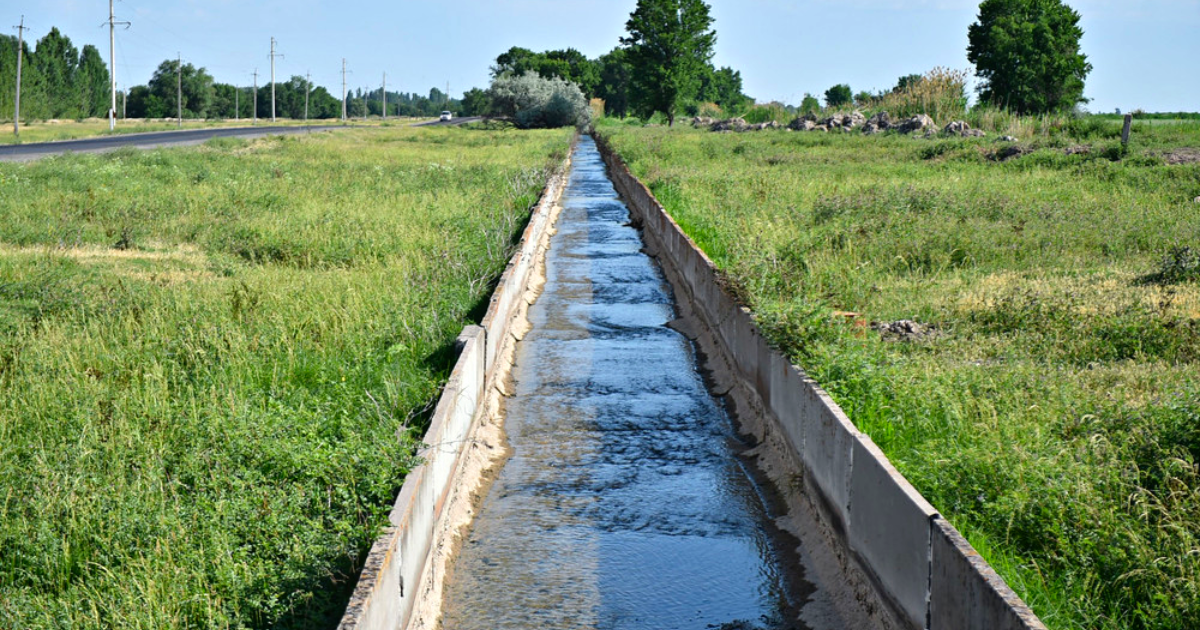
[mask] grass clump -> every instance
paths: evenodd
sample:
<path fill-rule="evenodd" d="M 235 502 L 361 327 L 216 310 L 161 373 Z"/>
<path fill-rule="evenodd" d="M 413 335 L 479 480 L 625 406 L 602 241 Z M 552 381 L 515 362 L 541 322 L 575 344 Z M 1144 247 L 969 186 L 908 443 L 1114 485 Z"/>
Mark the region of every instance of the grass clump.
<path fill-rule="evenodd" d="M 734 285 L 766 334 L 831 392 L 860 429 L 870 434 L 914 485 L 965 534 L 1052 629 L 1171 630 L 1200 627 L 1200 441 L 1200 287 L 1195 281 L 1196 197 L 1200 164 L 1167 164 L 1156 153 L 1200 144 L 1200 125 L 1181 123 L 1144 127 L 1127 157 L 1112 162 L 1102 141 L 1090 151 L 1073 150 L 1080 138 L 1049 139 L 1003 161 L 986 158 L 991 143 L 960 140 L 920 142 L 897 136 L 762 133 L 733 135 L 681 129 L 606 127 L 600 130 Z M 928 335 L 887 335 L 875 330 L 910 320 Z M 1099 127 L 1083 131 L 1097 139 L 1110 132 Z"/>
<path fill-rule="evenodd" d="M 212 143 L 191 149 L 57 157 L 30 164 L 0 164 L 0 429 L 0 628 L 326 628 L 340 617 L 367 550 L 383 524 L 406 472 L 416 461 L 426 415 L 449 371 L 453 340 L 488 297 L 552 165 L 568 146 L 569 131 L 510 134 L 452 129 L 387 129 Z"/>

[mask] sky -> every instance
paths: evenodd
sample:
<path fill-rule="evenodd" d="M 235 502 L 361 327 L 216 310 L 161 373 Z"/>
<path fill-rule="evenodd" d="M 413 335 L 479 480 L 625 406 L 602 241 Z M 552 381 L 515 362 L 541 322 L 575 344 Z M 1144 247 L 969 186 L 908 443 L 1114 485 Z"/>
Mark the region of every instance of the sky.
<path fill-rule="evenodd" d="M 389 91 L 428 93 L 433 86 L 459 96 L 466 88 L 487 86 L 494 57 L 515 44 L 535 51 L 573 47 L 594 58 L 616 47 L 637 0 L 461 0 L 454 2 L 327 0 L 116 0 L 116 17 L 133 25 L 117 32 L 116 79 L 124 87 L 146 83 L 159 63 L 180 54 L 185 62 L 207 68 L 218 82 L 250 86 L 257 68 L 260 86 L 270 82 L 270 37 L 278 39 L 277 81 L 311 72 L 313 81 L 340 95 L 342 58 L 346 58 L 349 88 L 377 88 L 386 72 Z M 746 93 L 762 102 L 777 100 L 797 105 L 807 91 L 819 96 L 831 85 L 847 82 L 855 92 L 890 89 L 901 75 L 924 72 L 937 66 L 967 70 L 967 30 L 978 14 L 977 0 L 709 0 L 718 35 L 714 63 L 741 71 Z M 1082 49 L 1095 68 L 1085 84 L 1090 111 L 1200 111 L 1200 0 L 1067 0 L 1082 16 Z M 38 40 L 56 25 L 78 47 L 93 43 L 108 59 L 108 2 L 101 0 L 0 0 L 0 17 L 15 26 L 24 14 L 29 36 Z"/>

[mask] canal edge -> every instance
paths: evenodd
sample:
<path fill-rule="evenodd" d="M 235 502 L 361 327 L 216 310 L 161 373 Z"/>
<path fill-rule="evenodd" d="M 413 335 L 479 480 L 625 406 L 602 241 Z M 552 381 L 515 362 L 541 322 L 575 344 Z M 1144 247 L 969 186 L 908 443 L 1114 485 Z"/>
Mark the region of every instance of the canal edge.
<path fill-rule="evenodd" d="M 423 438 L 422 463 L 409 472 L 395 502 L 387 526 L 373 544 L 338 630 L 420 630 L 436 627 L 440 614 L 445 573 L 489 483 L 507 456 L 502 424 L 503 399 L 507 397 L 516 342 L 529 331 L 528 309 L 540 294 L 545 282 L 545 258 L 561 208 L 560 201 L 567 184 L 573 154 L 580 137 L 577 133 L 545 186 L 515 252 L 501 276 L 480 326 L 467 326 L 455 344 L 460 353 L 436 406 L 428 431 Z"/>
<path fill-rule="evenodd" d="M 985 630 L 1046 630 L 1040 620 L 953 526 L 942 517 L 894 467 L 870 437 L 858 431 L 837 403 L 814 381 L 765 340 L 754 321 L 753 313 L 729 294 L 715 265 L 701 249 L 688 237 L 651 192 L 629 169 L 602 134 L 592 133 L 615 186 L 641 228 L 648 252 L 660 262 L 676 295 L 680 313 L 679 329 L 700 346 L 708 374 L 729 402 L 734 420 L 761 440 L 758 449 L 764 472 L 784 494 L 790 509 L 803 503 L 813 510 L 822 539 L 830 545 L 857 599 L 878 626 L 923 630 L 974 628 Z M 803 539 L 814 534 L 794 525 L 789 530 Z"/>

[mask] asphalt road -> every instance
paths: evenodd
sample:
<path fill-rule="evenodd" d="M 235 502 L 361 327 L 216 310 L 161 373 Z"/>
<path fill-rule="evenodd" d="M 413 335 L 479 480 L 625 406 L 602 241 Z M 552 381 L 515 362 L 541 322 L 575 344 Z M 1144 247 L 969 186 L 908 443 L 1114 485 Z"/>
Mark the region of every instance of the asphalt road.
<path fill-rule="evenodd" d="M 450 121 L 442 121 L 438 120 L 421 123 L 416 123 L 411 126 L 418 127 L 445 126 L 453 126 L 483 121 L 484 117 L 461 117 L 459 118 L 455 118 Z"/>
<path fill-rule="evenodd" d="M 53 155 L 68 153 L 103 153 L 126 147 L 145 149 L 176 146 L 187 146 L 200 144 L 212 138 L 225 137 L 253 138 L 266 136 L 316 132 L 344 128 L 341 126 L 296 126 L 292 127 L 272 127 L 220 128 L 157 132 L 117 135 L 75 140 L 0 146 L 0 161 L 30 161 Z"/>

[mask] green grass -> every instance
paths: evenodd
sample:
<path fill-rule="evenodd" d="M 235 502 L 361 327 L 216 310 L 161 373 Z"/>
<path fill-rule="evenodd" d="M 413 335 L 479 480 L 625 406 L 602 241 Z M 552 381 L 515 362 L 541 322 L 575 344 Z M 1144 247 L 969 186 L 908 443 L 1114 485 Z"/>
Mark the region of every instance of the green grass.
<path fill-rule="evenodd" d="M 5 124 L 0 124 L 0 145 L 26 143 L 70 140 L 104 136 L 164 131 L 174 131 L 180 128 L 175 121 L 119 120 L 115 130 L 109 132 L 107 119 L 89 119 L 81 121 L 63 121 L 37 122 L 22 124 L 19 138 L 12 133 L 11 119 Z M 229 120 L 193 120 L 185 119 L 182 126 L 183 130 L 234 127 L 249 127 L 252 123 L 251 119 L 245 117 L 239 121 Z M 336 119 L 320 120 L 314 119 L 307 122 L 302 120 L 280 119 L 275 123 L 259 118 L 257 125 L 263 127 L 277 126 L 330 125 L 341 125 L 341 121 Z M 349 126 L 399 126 L 422 120 L 414 118 L 389 118 L 387 122 L 375 117 L 364 123 L 360 117 L 348 120 Z"/>
<path fill-rule="evenodd" d="M 378 129 L 249 141 L 224 139 L 191 149 L 59 157 L 28 164 L 0 164 L 0 628 L 320 628 L 334 625 L 415 454 L 430 407 L 449 371 L 454 337 L 479 315 L 552 165 L 566 154 L 569 131 L 498 133 L 450 129 Z"/>
<path fill-rule="evenodd" d="M 1088 138 L 1062 134 L 1025 143 L 1028 153 L 1000 161 L 993 141 L 773 132 L 730 134 L 607 125 L 600 129 L 750 304 L 767 335 L 831 391 L 859 428 L 872 436 L 916 487 L 971 540 L 1052 629 L 1184 629 L 1200 627 L 1200 280 L 1199 164 L 1166 165 L 1161 152 L 1200 145 L 1200 123 L 1140 127 L 1126 158 L 1104 122 Z M 885 341 L 869 323 L 911 319 L 934 327 L 934 334 L 921 340 Z M 1091 152 L 1068 154 L 1065 148 L 1089 144 Z"/>

